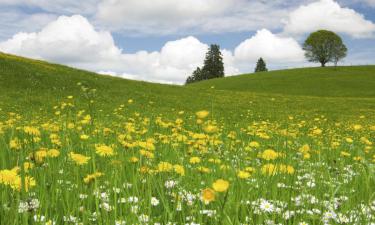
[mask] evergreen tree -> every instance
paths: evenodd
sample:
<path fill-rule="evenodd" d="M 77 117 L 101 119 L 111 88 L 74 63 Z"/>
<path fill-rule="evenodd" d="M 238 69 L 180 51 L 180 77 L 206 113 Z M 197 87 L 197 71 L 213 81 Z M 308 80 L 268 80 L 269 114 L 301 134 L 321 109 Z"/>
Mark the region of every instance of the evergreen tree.
<path fill-rule="evenodd" d="M 206 57 L 204 61 L 203 72 L 203 80 L 215 78 L 224 77 L 224 67 L 222 54 L 220 50 L 220 46 L 215 44 L 214 44 L 212 45 L 211 45 L 207 53 L 206 52 Z"/>
<path fill-rule="evenodd" d="M 198 66 L 197 68 L 193 73 L 192 75 L 187 78 L 186 83 L 187 84 L 194 83 L 194 82 L 202 80 L 202 71 Z"/>
<path fill-rule="evenodd" d="M 269 70 L 267 69 L 265 61 L 264 62 L 263 58 L 260 58 L 257 62 L 255 70 L 255 72 L 265 72 Z"/>
<path fill-rule="evenodd" d="M 204 62 L 204 66 L 201 68 L 198 67 L 193 73 L 192 75 L 187 78 L 186 83 L 187 84 L 188 84 L 199 81 L 204 80 L 215 78 L 224 77 L 224 69 L 223 58 L 220 49 L 219 45 L 211 45 L 206 54 L 206 56 Z"/>

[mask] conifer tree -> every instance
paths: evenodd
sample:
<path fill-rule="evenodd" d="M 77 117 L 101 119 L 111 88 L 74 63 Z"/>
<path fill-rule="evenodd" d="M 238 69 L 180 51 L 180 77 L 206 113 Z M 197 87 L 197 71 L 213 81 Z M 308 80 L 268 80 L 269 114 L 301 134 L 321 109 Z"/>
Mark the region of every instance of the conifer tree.
<path fill-rule="evenodd" d="M 255 72 L 265 72 L 269 70 L 267 69 L 265 61 L 264 62 L 263 58 L 260 58 L 257 62 L 255 70 Z"/>

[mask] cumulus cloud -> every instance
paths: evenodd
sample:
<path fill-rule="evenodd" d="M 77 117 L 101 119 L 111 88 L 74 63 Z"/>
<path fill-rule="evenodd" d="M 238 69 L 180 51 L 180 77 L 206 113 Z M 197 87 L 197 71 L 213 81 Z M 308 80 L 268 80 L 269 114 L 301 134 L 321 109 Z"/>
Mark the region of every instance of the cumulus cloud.
<path fill-rule="evenodd" d="M 268 29 L 263 29 L 258 31 L 255 35 L 248 39 L 244 41 L 235 49 L 234 54 L 235 58 L 240 61 L 244 62 L 248 62 L 255 61 L 260 57 L 264 57 L 267 61 L 277 63 L 300 62 L 304 60 L 304 53 L 302 49 L 296 40 L 290 37 L 281 37 L 272 33 Z"/>
<path fill-rule="evenodd" d="M 131 54 L 125 52 L 115 44 L 111 34 L 106 31 L 98 31 L 89 23 L 87 19 L 79 15 L 75 15 L 70 17 L 62 16 L 45 26 L 40 32 L 24 33 L 18 33 L 8 40 L 0 43 L 0 50 L 6 52 L 38 59 L 44 59 L 77 67 L 90 70 L 128 78 L 151 81 L 164 82 L 183 83 L 187 76 L 197 67 L 202 65 L 208 45 L 191 36 L 174 41 L 169 41 L 158 51 L 153 52 L 141 51 Z M 224 60 L 228 65 L 228 72 L 236 72 L 235 67 L 231 64 L 235 62 L 230 51 L 223 50 L 224 56 Z"/>
<path fill-rule="evenodd" d="M 110 32 L 97 30 L 84 16 L 75 15 L 70 17 L 62 16 L 47 25 L 38 32 L 18 33 L 6 41 L 0 43 L 0 50 L 6 52 L 33 58 L 48 60 L 110 75 L 133 79 L 166 83 L 183 83 L 187 77 L 198 67 L 202 66 L 206 52 L 209 47 L 207 44 L 200 42 L 196 37 L 190 36 L 177 40 L 168 42 L 158 51 L 151 52 L 145 51 L 139 51 L 135 53 L 128 53 L 116 45 Z M 276 35 L 265 29 L 258 31 L 255 35 L 239 44 L 234 52 L 222 48 L 223 59 L 225 66 L 225 74 L 233 75 L 248 71 L 249 67 L 260 57 L 264 57 L 267 61 L 277 64 L 299 62 L 303 60 L 303 53 L 301 47 L 293 38 Z"/>
<path fill-rule="evenodd" d="M 336 2 L 332 0 L 319 0 L 319 1 L 306 5 L 301 6 L 290 14 L 289 18 L 286 22 L 284 30 L 286 33 L 301 34 L 311 32 L 320 29 L 326 29 L 350 35 L 356 38 L 372 37 L 375 32 L 375 23 L 365 19 L 364 16 L 349 8 L 342 7 Z"/>
<path fill-rule="evenodd" d="M 253 1 L 243 0 L 221 0 L 220 3 L 216 0 L 193 0 L 189 1 L 173 0 L 155 0 L 151 2 L 147 0 L 102 0 L 98 7 L 96 15 L 97 23 L 111 30 L 123 30 L 139 34 L 151 34 L 155 35 L 159 34 L 186 33 L 199 33 L 204 32 L 208 33 L 219 32 L 248 31 L 266 27 L 270 29 L 275 28 L 279 28 L 282 26 L 281 19 L 288 15 L 289 10 L 295 7 L 295 2 L 301 2 L 300 0 L 280 1 L 269 1 L 257 0 Z M 272 13 L 272 17 L 267 16 Z"/>

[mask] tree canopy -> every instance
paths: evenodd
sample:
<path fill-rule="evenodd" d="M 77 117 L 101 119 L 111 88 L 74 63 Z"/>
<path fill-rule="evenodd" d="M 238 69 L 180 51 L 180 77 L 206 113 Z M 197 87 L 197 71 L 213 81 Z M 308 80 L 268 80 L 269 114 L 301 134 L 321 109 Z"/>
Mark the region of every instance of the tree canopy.
<path fill-rule="evenodd" d="M 320 65 L 324 68 L 327 63 L 332 62 L 336 65 L 342 59 L 346 57 L 347 53 L 347 48 L 343 42 L 340 36 L 331 31 L 323 30 L 319 30 L 309 35 L 304 44 L 303 48 L 305 51 L 305 57 L 311 62 L 318 62 L 322 64 Z"/>

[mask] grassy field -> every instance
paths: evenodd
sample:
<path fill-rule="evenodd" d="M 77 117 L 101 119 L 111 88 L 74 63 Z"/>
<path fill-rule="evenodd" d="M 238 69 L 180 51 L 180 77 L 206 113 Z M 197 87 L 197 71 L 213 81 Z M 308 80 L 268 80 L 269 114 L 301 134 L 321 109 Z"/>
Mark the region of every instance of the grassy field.
<path fill-rule="evenodd" d="M 0 54 L 0 224 L 262 224 L 375 224 L 375 154 L 373 144 L 375 137 L 375 67 L 307 68 L 246 75 L 208 81 L 188 86 L 165 85 L 126 80 L 4 54 Z"/>

